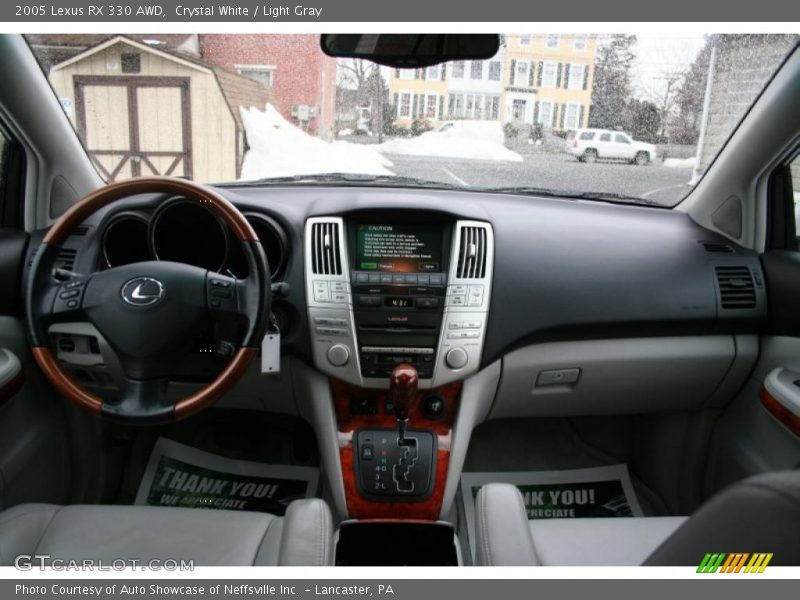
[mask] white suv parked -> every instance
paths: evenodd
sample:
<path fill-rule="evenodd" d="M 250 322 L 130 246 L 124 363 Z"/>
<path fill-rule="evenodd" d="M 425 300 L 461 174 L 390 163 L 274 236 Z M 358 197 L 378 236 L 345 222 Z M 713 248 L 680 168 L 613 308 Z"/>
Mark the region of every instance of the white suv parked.
<path fill-rule="evenodd" d="M 654 145 L 634 140 L 627 134 L 618 131 L 599 129 L 579 129 L 569 133 L 567 140 L 568 151 L 582 162 L 592 163 L 600 159 L 619 160 L 630 162 L 639 165 L 646 165 L 656 159 L 656 149 Z"/>

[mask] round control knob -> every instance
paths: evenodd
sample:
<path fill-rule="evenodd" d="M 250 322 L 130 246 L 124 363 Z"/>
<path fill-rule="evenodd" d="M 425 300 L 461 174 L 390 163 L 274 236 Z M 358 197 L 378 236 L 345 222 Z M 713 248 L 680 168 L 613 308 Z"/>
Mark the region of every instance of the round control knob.
<path fill-rule="evenodd" d="M 468 363 L 468 356 L 466 352 L 463 348 L 457 347 L 448 351 L 445 357 L 445 361 L 448 367 L 452 369 L 461 369 Z"/>
<path fill-rule="evenodd" d="M 339 344 L 331 346 L 327 352 L 328 361 L 334 366 L 339 367 L 343 366 L 349 361 L 349 351 L 346 345 Z"/>

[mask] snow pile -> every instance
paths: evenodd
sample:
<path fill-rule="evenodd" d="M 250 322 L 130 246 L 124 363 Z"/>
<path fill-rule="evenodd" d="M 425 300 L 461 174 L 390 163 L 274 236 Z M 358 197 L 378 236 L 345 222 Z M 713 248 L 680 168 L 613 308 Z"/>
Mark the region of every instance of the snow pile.
<path fill-rule="evenodd" d="M 696 157 L 690 157 L 685 159 L 669 158 L 664 159 L 663 164 L 664 167 L 673 168 L 682 168 L 689 169 L 694 168 L 696 161 Z"/>
<path fill-rule="evenodd" d="M 253 107 L 240 110 L 249 146 L 244 158 L 240 179 L 244 181 L 264 178 L 331 173 L 343 173 L 377 175 L 394 175 L 388 168 L 392 166 L 391 162 L 369 146 L 339 141 L 330 143 L 307 134 L 289 122 L 271 105 L 267 103 L 264 112 Z"/>
<path fill-rule="evenodd" d="M 436 130 L 424 133 L 416 137 L 396 139 L 384 143 L 376 147 L 384 154 L 425 156 L 439 156 L 452 158 L 475 159 L 498 161 L 523 162 L 522 156 L 504 147 L 504 135 L 501 123 L 497 121 L 455 121 L 446 123 Z"/>

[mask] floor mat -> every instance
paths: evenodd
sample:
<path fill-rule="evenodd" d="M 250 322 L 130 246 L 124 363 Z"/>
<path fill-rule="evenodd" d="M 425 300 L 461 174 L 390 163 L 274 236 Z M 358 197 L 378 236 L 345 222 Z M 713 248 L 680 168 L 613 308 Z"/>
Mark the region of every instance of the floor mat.
<path fill-rule="evenodd" d="M 528 519 L 611 517 L 644 517 L 626 465 L 618 464 L 579 469 L 544 471 L 466 472 L 462 473 L 461 488 L 471 549 L 475 547 L 475 497 L 482 486 L 489 483 L 510 483 L 516 485 L 522 494 Z"/>
<path fill-rule="evenodd" d="M 134 504 L 269 512 L 282 516 L 291 500 L 316 496 L 319 480 L 319 469 L 315 467 L 271 464 L 228 458 L 204 451 L 160 437 L 154 447 L 138 489 Z"/>

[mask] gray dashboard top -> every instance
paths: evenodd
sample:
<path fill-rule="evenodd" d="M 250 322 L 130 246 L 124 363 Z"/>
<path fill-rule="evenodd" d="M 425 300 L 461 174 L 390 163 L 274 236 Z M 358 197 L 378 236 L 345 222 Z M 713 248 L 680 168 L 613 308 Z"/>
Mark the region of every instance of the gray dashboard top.
<path fill-rule="evenodd" d="M 757 306 L 751 310 L 721 308 L 714 267 L 725 265 L 746 267 L 761 282 L 761 266 L 758 256 L 697 225 L 683 212 L 658 208 L 558 198 L 416 188 L 314 185 L 259 186 L 219 188 L 222 193 L 242 210 L 269 214 L 285 228 L 291 249 L 285 279 L 293 291 L 286 302 L 299 320 L 285 341 L 285 350 L 308 360 L 310 351 L 305 309 L 302 234 L 308 216 L 352 216 L 365 213 L 388 220 L 411 213 L 422 221 L 427 214 L 490 222 L 495 232 L 495 256 L 493 293 L 482 362 L 486 365 L 516 347 L 543 340 L 693 333 L 752 332 L 763 326 L 767 307 L 763 284 L 756 287 Z M 93 227 L 90 234 L 74 242 L 82 247 L 78 259 L 82 269 L 90 270 L 96 263 L 102 230 L 110 218 L 122 210 L 151 211 L 164 197 L 152 195 L 129 198 L 95 214 L 86 224 Z M 714 242 L 727 245 L 731 252 L 709 252 L 701 242 Z M 38 244 L 34 236 L 31 252 Z"/>

